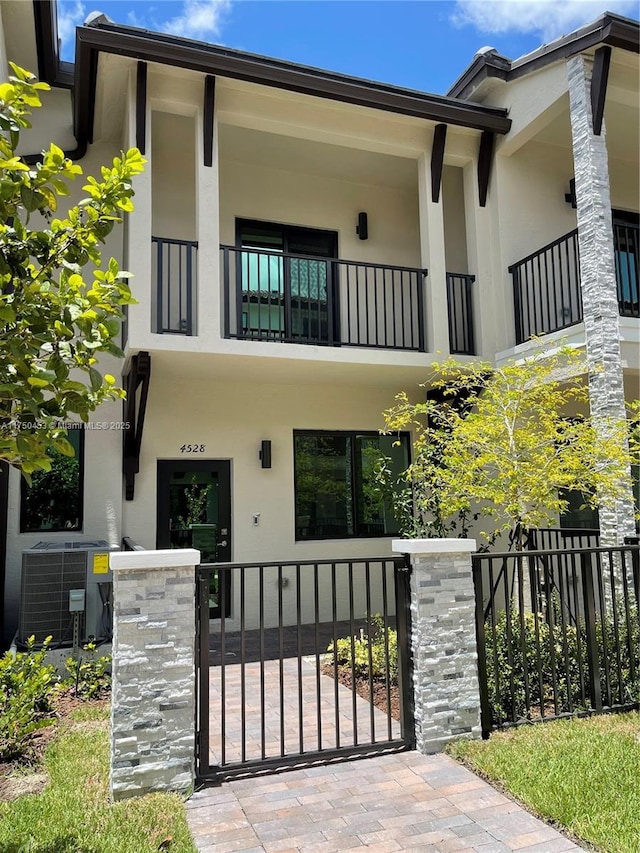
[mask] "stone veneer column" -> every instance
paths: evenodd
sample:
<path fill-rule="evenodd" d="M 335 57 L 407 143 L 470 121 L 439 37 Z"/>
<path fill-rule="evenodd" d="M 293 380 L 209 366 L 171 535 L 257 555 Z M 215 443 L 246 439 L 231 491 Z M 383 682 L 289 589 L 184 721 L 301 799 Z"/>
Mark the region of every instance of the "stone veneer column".
<path fill-rule="evenodd" d="M 605 436 L 613 426 L 620 424 L 626 417 L 620 340 L 619 313 L 615 267 L 608 161 L 604 123 L 601 136 L 594 136 L 590 95 L 593 60 L 579 54 L 567 61 L 576 194 L 581 285 L 588 371 L 591 414 L 595 428 Z M 624 537 L 634 535 L 635 529 L 631 476 L 629 471 L 626 495 L 615 501 L 603 501 L 600 507 L 601 544 L 613 546 L 624 542 Z"/>
<path fill-rule="evenodd" d="M 393 551 L 410 554 L 412 566 L 411 585 L 412 643 L 416 737 L 416 748 L 424 754 L 440 751 L 447 742 L 459 736 L 481 737 L 479 684 L 477 668 L 477 649 L 475 623 L 475 599 L 472 574 L 471 553 L 476 550 L 476 540 L 454 539 L 393 540 Z"/>
<path fill-rule="evenodd" d="M 114 611 L 111 736 L 111 761 L 110 788 L 113 799 L 121 799 L 156 791 L 189 791 L 195 777 L 195 568 L 200 562 L 200 552 L 192 549 L 178 550 L 119 552 L 109 555 L 113 577 Z"/>

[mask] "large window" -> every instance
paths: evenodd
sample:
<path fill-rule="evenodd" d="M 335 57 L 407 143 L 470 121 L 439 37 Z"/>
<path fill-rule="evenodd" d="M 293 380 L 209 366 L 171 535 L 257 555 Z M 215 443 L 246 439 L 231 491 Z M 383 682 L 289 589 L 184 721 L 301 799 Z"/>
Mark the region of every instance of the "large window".
<path fill-rule="evenodd" d="M 399 475 L 409 464 L 409 435 L 393 436 L 382 436 L 377 433 L 347 432 L 295 431 L 294 436 L 295 487 L 295 514 L 296 540 L 312 539 L 387 536 L 396 535 L 399 529 L 389 501 L 385 500 L 375 476 L 376 465 L 382 456 L 390 458 L 392 472 Z"/>
<path fill-rule="evenodd" d="M 21 492 L 20 532 L 77 531 L 82 530 L 84 449 L 84 431 L 80 429 L 68 430 L 67 437 L 76 452 L 72 458 L 51 450 L 52 462 L 51 470 L 47 472 L 42 471 L 33 473 L 31 487 L 22 479 Z"/>
<path fill-rule="evenodd" d="M 599 529 L 599 518 L 598 509 L 590 507 L 587 503 L 582 493 L 578 491 L 569 491 L 561 490 L 560 495 L 568 501 L 568 507 L 560 517 L 560 527 L 565 529 L 569 528 L 590 529 Z M 631 470 L 635 514 L 640 513 L 640 465 L 632 465 Z"/>
<path fill-rule="evenodd" d="M 598 509 L 589 505 L 581 491 L 573 490 L 560 490 L 560 497 L 568 502 L 567 508 L 560 516 L 560 527 L 563 529 L 591 529 L 595 530 L 599 529 L 599 518 Z"/>

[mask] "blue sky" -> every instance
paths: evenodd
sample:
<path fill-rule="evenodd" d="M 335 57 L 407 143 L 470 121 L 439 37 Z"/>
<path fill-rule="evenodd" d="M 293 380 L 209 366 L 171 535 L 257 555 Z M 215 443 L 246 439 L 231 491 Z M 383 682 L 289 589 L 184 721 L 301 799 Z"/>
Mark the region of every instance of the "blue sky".
<path fill-rule="evenodd" d="M 91 11 L 100 10 L 115 22 L 180 35 L 279 58 L 439 94 L 444 93 L 472 59 L 477 49 L 488 44 L 513 59 L 597 17 L 606 10 L 637 18 L 640 11 L 639 0 L 446 0 L 266 0 L 137 0 L 58 0 L 59 28 L 63 44 L 63 58 L 73 61 L 73 31 Z"/>

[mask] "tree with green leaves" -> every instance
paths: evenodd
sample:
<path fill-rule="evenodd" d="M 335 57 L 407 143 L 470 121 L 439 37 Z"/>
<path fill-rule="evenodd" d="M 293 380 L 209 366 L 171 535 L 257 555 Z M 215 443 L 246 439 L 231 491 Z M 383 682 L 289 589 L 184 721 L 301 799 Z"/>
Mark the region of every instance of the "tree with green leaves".
<path fill-rule="evenodd" d="M 125 396 L 113 377 L 98 370 L 99 353 L 123 356 L 116 342 L 123 316 L 122 307 L 133 302 L 127 280 L 128 274 L 121 271 L 113 258 L 103 267 L 100 247 L 124 213 L 132 211 L 133 177 L 142 171 L 145 162 L 137 149 L 130 149 L 101 170 L 100 179 L 89 176 L 83 190 L 88 195 L 62 215 L 58 215 L 59 198 L 69 195 L 67 182 L 81 175 L 83 169 L 66 157 L 60 148 L 52 143 L 35 166 L 27 165 L 16 153 L 22 129 L 30 126 L 28 117 L 32 109 L 41 106 L 40 93 L 50 88 L 13 63 L 13 76 L 0 87 L 0 331 L 0 458 L 21 469 L 28 479 L 31 472 L 51 470 L 51 450 L 70 456 L 74 455 L 62 422 L 71 418 L 84 421 L 106 399 Z"/>
<path fill-rule="evenodd" d="M 491 523 L 481 534 L 490 542 L 498 532 L 508 531 L 517 548 L 522 549 L 524 530 L 551 524 L 567 507 L 566 492 L 579 490 L 588 506 L 625 496 L 634 457 L 638 452 L 637 440 L 628 438 L 637 434 L 637 419 L 629 430 L 627 424 L 611 424 L 606 437 L 596 431 L 589 417 L 579 413 L 588 411 L 588 389 L 585 383 L 583 357 L 579 352 L 565 348 L 553 355 L 535 356 L 500 368 L 484 363 L 463 366 L 452 360 L 432 365 L 432 375 L 425 386 L 432 390 L 424 402 L 412 403 L 405 392 L 397 396 L 397 404 L 384 413 L 386 431 L 414 430 L 413 461 L 403 475 L 404 507 L 413 517 L 403 525 L 414 535 L 433 536 L 466 535 L 471 513 Z"/>

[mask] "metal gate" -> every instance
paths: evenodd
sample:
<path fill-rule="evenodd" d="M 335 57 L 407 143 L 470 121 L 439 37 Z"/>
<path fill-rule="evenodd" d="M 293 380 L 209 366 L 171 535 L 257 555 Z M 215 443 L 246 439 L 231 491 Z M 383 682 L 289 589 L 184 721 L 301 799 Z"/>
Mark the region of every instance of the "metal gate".
<path fill-rule="evenodd" d="M 324 560 L 301 562 L 233 563 L 199 566 L 197 589 L 197 777 L 202 781 L 275 770 L 287 766 L 331 761 L 344 757 L 412 748 L 414 735 L 410 649 L 409 566 L 403 558 Z"/>

